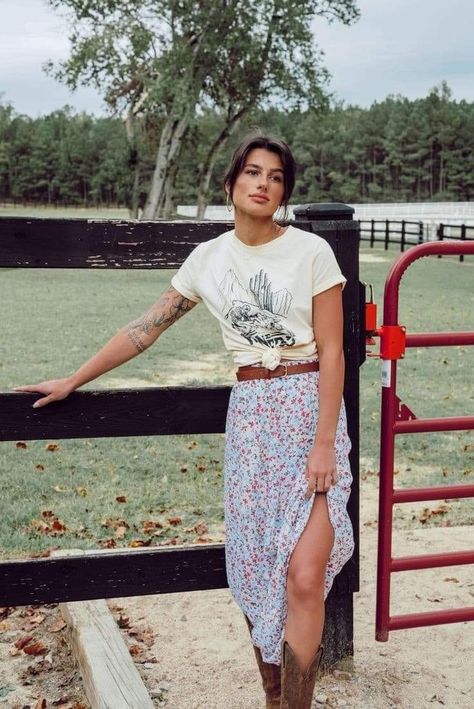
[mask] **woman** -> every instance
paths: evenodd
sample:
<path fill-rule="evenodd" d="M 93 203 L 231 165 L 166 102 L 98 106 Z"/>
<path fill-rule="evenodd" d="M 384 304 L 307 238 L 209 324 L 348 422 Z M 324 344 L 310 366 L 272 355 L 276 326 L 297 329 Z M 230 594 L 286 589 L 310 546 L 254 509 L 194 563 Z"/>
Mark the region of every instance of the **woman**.
<path fill-rule="evenodd" d="M 19 387 L 17 391 L 35 391 L 45 395 L 33 405 L 37 408 L 65 398 L 70 392 L 149 348 L 165 329 L 202 301 L 220 322 L 225 346 L 234 353 L 238 380 L 231 392 L 226 427 L 224 493 L 227 574 L 230 590 L 243 612 L 250 631 L 266 695 L 266 707 L 309 709 L 322 651 L 321 640 L 324 622 L 324 601 L 335 576 L 353 552 L 352 530 L 346 509 L 352 479 L 347 458 L 350 448 L 342 399 L 344 364 L 342 345 L 342 291 L 345 281 L 329 245 L 318 236 L 274 221 L 274 215 L 281 206 L 286 210 L 295 180 L 295 163 L 286 143 L 260 135 L 246 138 L 236 150 L 225 178 L 225 192 L 235 211 L 235 229 L 196 247 L 171 281 L 171 286 L 143 316 L 122 329 L 93 357 L 70 377 Z"/>

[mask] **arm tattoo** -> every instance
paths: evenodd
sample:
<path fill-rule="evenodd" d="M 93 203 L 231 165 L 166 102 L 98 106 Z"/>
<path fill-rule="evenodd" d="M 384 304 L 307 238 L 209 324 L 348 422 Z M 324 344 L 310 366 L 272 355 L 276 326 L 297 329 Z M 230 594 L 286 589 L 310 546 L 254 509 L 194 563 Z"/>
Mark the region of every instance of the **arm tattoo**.
<path fill-rule="evenodd" d="M 125 327 L 125 331 L 131 341 L 137 349 L 139 353 L 143 352 L 151 343 L 146 344 L 140 336 L 146 335 L 159 334 L 194 307 L 196 303 L 184 297 L 173 288 L 169 288 L 160 298 L 157 302 L 146 314 L 135 320 Z M 158 329 L 158 333 L 154 332 Z"/>

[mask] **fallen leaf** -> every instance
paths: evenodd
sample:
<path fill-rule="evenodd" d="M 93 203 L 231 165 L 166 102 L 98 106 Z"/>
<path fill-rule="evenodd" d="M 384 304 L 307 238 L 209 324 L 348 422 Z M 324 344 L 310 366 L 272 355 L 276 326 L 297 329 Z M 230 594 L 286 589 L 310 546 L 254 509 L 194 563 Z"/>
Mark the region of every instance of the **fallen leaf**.
<path fill-rule="evenodd" d="M 46 615 L 38 614 L 29 618 L 21 625 L 21 629 L 25 631 L 30 631 L 36 627 L 45 620 Z"/>
<path fill-rule="evenodd" d="M 200 522 L 196 524 L 194 528 L 195 532 L 199 535 L 201 535 L 205 534 L 208 530 L 208 525 L 204 522 Z"/>
<path fill-rule="evenodd" d="M 120 495 L 116 497 L 116 501 L 120 503 L 126 503 L 127 501 L 127 497 L 124 495 Z"/>
<path fill-rule="evenodd" d="M 148 534 L 152 533 L 153 530 L 158 529 L 162 529 L 163 527 L 162 523 L 158 521 L 150 520 L 148 520 L 143 522 L 143 533 Z"/>
<path fill-rule="evenodd" d="M 45 448 L 47 451 L 54 452 L 60 449 L 60 445 L 56 443 L 50 443 L 46 445 Z"/>
<path fill-rule="evenodd" d="M 146 539 L 148 540 L 133 540 L 127 545 L 132 548 L 136 548 L 148 546 L 151 544 L 151 538 Z"/>
<path fill-rule="evenodd" d="M 128 527 L 126 526 L 120 525 L 122 526 L 117 527 L 115 531 L 115 538 L 118 539 L 123 539 L 128 531 Z"/>
<path fill-rule="evenodd" d="M 450 582 L 459 583 L 459 580 L 457 578 L 453 577 L 447 577 L 443 579 L 446 582 Z"/>
<path fill-rule="evenodd" d="M 79 486 L 75 488 L 75 490 L 76 494 L 83 497 L 87 496 L 89 493 L 88 488 L 84 486 Z"/>
<path fill-rule="evenodd" d="M 147 647 L 151 647 L 155 640 L 155 635 L 150 627 L 141 628 L 137 626 L 133 626 L 128 630 L 129 635 L 133 636 L 140 642 L 144 643 Z"/>
<path fill-rule="evenodd" d="M 37 464 L 35 467 L 36 469 L 40 471 L 44 471 L 44 465 L 40 464 Z"/>
<path fill-rule="evenodd" d="M 102 540 L 98 540 L 99 547 L 106 548 L 112 548 L 116 547 L 116 543 L 115 539 L 111 538 L 109 539 Z"/>
<path fill-rule="evenodd" d="M 45 519 L 52 518 L 55 516 L 53 512 L 50 510 L 43 510 L 41 514 L 42 514 L 42 517 L 47 518 Z"/>
<path fill-rule="evenodd" d="M 21 637 L 15 641 L 14 646 L 19 650 L 23 649 L 23 647 L 27 645 L 33 640 L 33 636 L 29 635 L 28 635 Z"/>
<path fill-rule="evenodd" d="M 49 629 L 50 631 L 55 633 L 60 631 L 66 627 L 66 623 L 63 618 L 59 618 Z"/>
<path fill-rule="evenodd" d="M 136 644 L 129 646 L 129 651 L 132 656 L 135 657 L 139 656 L 142 652 L 142 648 L 138 645 Z"/>
<path fill-rule="evenodd" d="M 182 520 L 180 517 L 171 517 L 166 520 L 170 523 L 168 524 L 175 526 L 181 524 Z"/>
<path fill-rule="evenodd" d="M 60 520 L 58 519 L 54 519 L 52 523 L 52 529 L 56 534 L 60 534 L 64 533 L 67 529 L 66 525 Z"/>
<path fill-rule="evenodd" d="M 117 623 L 120 628 L 129 628 L 129 617 L 125 616 L 120 613 Z"/>
<path fill-rule="evenodd" d="M 128 530 L 129 526 L 128 523 L 124 520 L 120 518 L 106 518 L 101 521 L 101 526 L 106 528 L 115 529 L 122 527 L 126 527 Z"/>
<path fill-rule="evenodd" d="M 200 472 L 204 472 L 206 470 L 206 466 L 203 465 L 199 465 L 198 467 L 198 471 Z"/>
<path fill-rule="evenodd" d="M 26 443 L 27 442 L 22 441 L 18 441 L 17 443 L 16 441 L 16 448 L 21 449 L 27 449 L 28 447 Z"/>
<path fill-rule="evenodd" d="M 40 641 L 27 645 L 22 649 L 26 654 L 36 656 L 41 655 L 45 655 L 49 652 L 49 648 Z"/>

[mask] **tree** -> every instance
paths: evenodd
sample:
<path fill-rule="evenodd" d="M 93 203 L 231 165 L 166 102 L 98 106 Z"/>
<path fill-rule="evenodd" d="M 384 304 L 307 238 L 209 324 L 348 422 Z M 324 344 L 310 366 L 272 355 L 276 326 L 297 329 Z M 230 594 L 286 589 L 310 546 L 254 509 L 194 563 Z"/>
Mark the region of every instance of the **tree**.
<path fill-rule="evenodd" d="M 153 116 L 162 123 L 150 185 L 143 213 L 144 218 L 155 218 L 172 198 L 172 189 L 183 144 L 200 108 L 209 107 L 217 109 L 221 117 L 221 127 L 200 167 L 198 198 L 202 208 L 208 197 L 210 178 L 217 154 L 247 112 L 256 106 L 265 106 L 273 101 L 296 105 L 321 103 L 324 98 L 327 72 L 322 65 L 320 54 L 313 42 L 311 21 L 317 14 L 349 23 L 359 15 L 353 0 L 127 0 L 49 0 L 54 7 L 68 10 L 75 29 L 71 35 L 71 55 L 58 69 L 49 64 L 49 71 L 74 89 L 79 83 L 93 84 L 101 91 L 112 110 L 125 112 L 132 163 L 137 166 L 135 131 L 136 117 Z M 135 195 L 130 206 L 136 205 L 137 179 L 135 179 Z"/>

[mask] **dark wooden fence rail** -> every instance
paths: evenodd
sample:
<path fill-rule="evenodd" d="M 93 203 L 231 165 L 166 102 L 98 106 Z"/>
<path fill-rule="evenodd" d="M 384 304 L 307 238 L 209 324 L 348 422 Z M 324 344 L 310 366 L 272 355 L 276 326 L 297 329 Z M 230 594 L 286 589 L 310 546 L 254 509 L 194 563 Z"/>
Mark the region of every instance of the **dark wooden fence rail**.
<path fill-rule="evenodd" d="M 53 407 L 35 410 L 31 406 L 37 395 L 21 393 L 0 393 L 0 441 L 100 437 L 220 433 L 224 431 L 230 386 L 147 388 L 135 390 L 77 391 Z M 31 559 L 0 562 L 0 605 L 18 605 L 212 589 L 227 587 L 224 544 L 202 546 L 149 548 L 104 553 L 99 550 L 77 557 Z M 0 218 L 0 268 L 177 268 L 196 245 L 225 231 L 231 225 L 221 222 L 142 222 Z M 364 345 L 362 313 L 364 297 L 358 278 L 358 229 L 350 208 L 324 210 L 325 205 L 316 205 L 305 217 L 300 215 L 298 226 L 318 233 L 330 243 L 348 280 L 344 293 L 346 370 L 345 395 L 352 449 L 351 460 L 354 482 L 349 508 L 357 540 L 358 536 L 359 404 L 359 386 L 358 369 L 364 358 Z M 329 662 L 353 653 L 352 613 L 352 595 L 358 588 L 358 556 L 357 552 L 337 578 L 327 602 L 325 636 Z"/>
<path fill-rule="evenodd" d="M 474 225 L 458 224 L 450 224 L 440 223 L 437 230 L 437 236 L 438 240 L 460 240 L 464 241 L 469 240 L 474 240 Z M 464 254 L 459 255 L 459 261 L 464 262 Z M 441 259 L 441 256 L 437 257 Z"/>
<path fill-rule="evenodd" d="M 383 243 L 386 251 L 390 244 L 396 244 L 400 246 L 401 251 L 405 250 L 406 245 L 410 246 L 416 244 L 423 243 L 424 239 L 423 221 L 391 220 L 387 219 L 381 220 L 372 219 L 370 220 L 358 220 L 360 229 L 361 241 L 369 241 L 371 248 L 377 243 Z"/>

